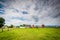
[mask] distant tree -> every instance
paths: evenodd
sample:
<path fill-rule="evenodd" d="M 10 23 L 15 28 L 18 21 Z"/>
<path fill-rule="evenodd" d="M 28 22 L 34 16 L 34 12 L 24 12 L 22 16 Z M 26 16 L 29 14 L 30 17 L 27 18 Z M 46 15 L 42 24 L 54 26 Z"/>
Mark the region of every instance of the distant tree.
<path fill-rule="evenodd" d="M 12 24 L 8 27 L 10 28 L 13 28 L 14 26 Z"/>
<path fill-rule="evenodd" d="M 35 27 L 38 28 L 38 26 Z"/>
<path fill-rule="evenodd" d="M 21 25 L 20 25 L 21 27 L 23 26 Z"/>
<path fill-rule="evenodd" d="M 23 26 L 26 26 L 26 24 L 23 24 Z"/>
<path fill-rule="evenodd" d="M 5 23 L 5 19 L 1 17 L 0 18 L 0 28 L 2 28 L 2 33 L 3 31 L 3 27 Z"/>

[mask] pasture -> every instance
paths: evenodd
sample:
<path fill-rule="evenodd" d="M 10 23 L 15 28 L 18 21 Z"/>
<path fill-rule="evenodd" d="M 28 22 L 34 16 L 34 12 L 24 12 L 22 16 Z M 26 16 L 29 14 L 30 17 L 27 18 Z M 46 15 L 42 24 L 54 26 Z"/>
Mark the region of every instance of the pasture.
<path fill-rule="evenodd" d="M 4 29 L 4 30 L 2 33 L 0 28 L 0 40 L 60 40 L 60 28 L 10 28 L 9 32 L 7 29 Z"/>

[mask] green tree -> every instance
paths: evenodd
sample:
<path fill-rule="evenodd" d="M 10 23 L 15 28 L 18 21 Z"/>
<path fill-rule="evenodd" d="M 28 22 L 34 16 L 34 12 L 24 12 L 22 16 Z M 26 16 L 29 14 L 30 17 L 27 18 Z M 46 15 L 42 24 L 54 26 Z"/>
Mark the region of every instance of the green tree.
<path fill-rule="evenodd" d="M 19 25 L 22 27 L 24 25 Z"/>
<path fill-rule="evenodd" d="M 5 23 L 5 19 L 1 17 L 0 18 L 0 28 L 2 28 L 2 33 L 3 31 L 3 27 Z"/>
<path fill-rule="evenodd" d="M 10 28 L 13 28 L 14 26 L 12 24 L 8 27 Z"/>
<path fill-rule="evenodd" d="M 26 26 L 26 24 L 23 24 L 23 26 Z"/>

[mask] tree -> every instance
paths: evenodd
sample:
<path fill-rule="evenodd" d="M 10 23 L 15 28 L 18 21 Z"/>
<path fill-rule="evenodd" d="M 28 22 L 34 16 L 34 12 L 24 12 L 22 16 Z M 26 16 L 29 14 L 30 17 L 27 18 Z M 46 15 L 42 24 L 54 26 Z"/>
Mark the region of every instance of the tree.
<path fill-rule="evenodd" d="M 26 26 L 26 24 L 23 24 L 23 26 Z"/>
<path fill-rule="evenodd" d="M 21 27 L 23 26 L 21 25 L 20 25 Z"/>
<path fill-rule="evenodd" d="M 1 17 L 0 18 L 0 28 L 2 28 L 2 33 L 3 31 L 3 27 L 5 23 L 5 19 Z"/>
<path fill-rule="evenodd" d="M 12 24 L 8 27 L 10 28 L 13 28 L 14 26 Z"/>

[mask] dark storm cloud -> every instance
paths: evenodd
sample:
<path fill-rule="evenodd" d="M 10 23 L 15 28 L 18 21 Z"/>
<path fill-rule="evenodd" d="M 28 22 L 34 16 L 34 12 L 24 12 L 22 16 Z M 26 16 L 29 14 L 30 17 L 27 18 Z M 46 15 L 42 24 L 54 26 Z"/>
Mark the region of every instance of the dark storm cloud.
<path fill-rule="evenodd" d="M 34 24 L 34 23 L 37 23 L 37 24 L 58 24 L 59 25 L 60 24 L 60 0 L 0 0 L 0 9 L 3 9 L 3 10 L 0 10 L 0 16 L 2 16 L 9 20 L 8 22 L 10 22 L 9 25 L 10 23 L 15 23 L 16 24 L 16 23 L 19 23 L 20 21 L 22 21 L 22 20 L 31 20 L 31 21 Z M 5 12 L 5 14 L 4 15 L 1 15 L 2 14 Z M 23 17 L 23 18 L 20 18 L 20 17 Z M 10 17 L 12 18 L 10 19 Z M 17 22 L 15 23 L 15 21 Z M 28 21 L 26 21 L 28 23 Z M 5 11 L 2 11 L 5 10 Z M 13 19 L 15 19 L 13 20 Z M 15 21 L 14 21 L 15 20 Z M 17 21 L 16 20 L 17 20 Z M 11 21 L 11 22 L 10 21 Z M 23 23 L 24 23 L 24 22 Z"/>
<path fill-rule="evenodd" d="M 41 16 L 43 17 L 40 18 L 42 18 L 46 17 L 47 14 L 47 17 L 55 18 L 56 18 L 60 17 L 60 0 L 34 0 L 33 2 L 35 3 L 35 7 L 34 10 L 37 11 L 38 11 L 37 16 L 41 14 L 43 14 L 45 14 Z M 36 20 L 36 19 L 39 20 L 38 18 L 40 17 L 38 17 L 35 19 L 35 18 L 34 16 L 35 22 Z M 46 12 L 47 13 L 44 12 L 45 10 Z M 51 9 L 50 10 L 50 8 L 51 8 Z M 57 18 L 57 20 L 58 20 L 58 19 Z"/>
<path fill-rule="evenodd" d="M 28 14 L 28 12 L 26 11 L 21 12 L 24 14 Z"/>
<path fill-rule="evenodd" d="M 0 0 L 2 2 L 9 2 L 14 1 L 16 0 Z"/>
<path fill-rule="evenodd" d="M 6 2 L 6 0 L 0 0 L 2 2 Z"/>
<path fill-rule="evenodd" d="M 2 4 L 0 4 L 0 8 L 3 8 L 5 6 Z"/>
<path fill-rule="evenodd" d="M 4 14 L 5 11 L 3 9 L 5 6 L 4 5 L 0 3 L 0 14 Z"/>
<path fill-rule="evenodd" d="M 57 13 L 57 15 L 54 15 L 53 18 L 57 18 L 60 17 L 60 13 Z"/>
<path fill-rule="evenodd" d="M 0 14 L 4 14 L 5 11 L 1 9 L 0 10 Z"/>
<path fill-rule="evenodd" d="M 4 8 L 8 7 L 14 2 L 16 1 L 14 0 L 0 0 L 0 4 L 4 5 L 5 7 Z"/>
<path fill-rule="evenodd" d="M 32 17 L 35 21 L 36 22 L 40 21 L 39 20 L 38 16 L 32 16 Z"/>

